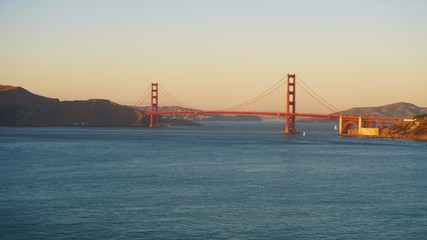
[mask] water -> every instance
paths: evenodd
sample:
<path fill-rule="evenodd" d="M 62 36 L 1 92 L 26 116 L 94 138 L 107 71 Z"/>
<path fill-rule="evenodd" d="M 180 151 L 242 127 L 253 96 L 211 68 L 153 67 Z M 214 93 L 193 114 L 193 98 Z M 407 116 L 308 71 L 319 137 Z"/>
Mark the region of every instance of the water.
<path fill-rule="evenodd" d="M 213 123 L 200 127 L 184 127 L 167 129 L 71 128 L 0 128 L 0 239 L 257 239 L 427 239 L 427 148 L 425 143 L 393 140 L 338 138 L 332 124 L 298 124 L 299 131 L 306 131 L 306 136 L 283 136 L 278 134 L 284 124 L 274 122 L 252 123 Z"/>

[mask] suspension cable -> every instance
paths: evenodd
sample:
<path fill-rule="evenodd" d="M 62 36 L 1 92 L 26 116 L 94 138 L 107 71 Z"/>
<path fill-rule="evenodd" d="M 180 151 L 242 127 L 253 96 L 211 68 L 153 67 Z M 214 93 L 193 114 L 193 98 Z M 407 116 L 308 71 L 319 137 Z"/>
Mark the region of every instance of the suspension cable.
<path fill-rule="evenodd" d="M 144 103 L 147 98 L 148 98 L 149 94 L 148 95 L 150 87 L 149 85 L 143 94 L 139 99 L 134 105 L 134 106 L 138 106 L 138 104 L 140 104 Z"/>
<path fill-rule="evenodd" d="M 260 94 L 240 104 L 227 108 L 220 110 L 223 111 L 229 111 L 237 109 L 246 107 L 255 103 L 260 103 L 260 101 L 273 94 L 275 99 L 278 97 L 276 96 L 281 94 L 276 91 L 287 83 L 286 76 L 278 81 Z M 320 96 L 305 83 L 301 78 L 297 76 L 298 82 L 297 80 L 297 85 L 298 85 L 315 100 L 328 109 L 335 112 L 339 112 L 340 110 L 331 104 Z M 163 92 L 165 97 L 176 103 L 180 106 L 186 107 L 195 110 L 199 110 L 192 106 L 177 98 L 164 88 L 159 86 L 159 91 Z M 144 103 L 150 95 L 150 85 L 144 93 L 140 98 L 133 106 L 137 106 L 140 104 Z M 284 105 L 284 99 L 283 96 L 280 100 L 279 105 Z"/>
<path fill-rule="evenodd" d="M 267 93 L 260 97 L 256 99 L 254 99 L 250 102 L 249 102 L 246 104 L 239 107 L 240 108 L 242 108 L 252 104 L 256 102 L 260 102 L 263 99 L 270 95 L 271 93 L 276 92 L 276 90 L 283 86 L 286 82 L 285 80 L 284 82 L 283 82 Z"/>
<path fill-rule="evenodd" d="M 196 110 L 197 109 L 192 106 L 182 101 L 175 97 L 170 93 L 163 87 L 160 87 L 160 90 L 165 93 L 165 96 L 174 102 L 181 106 L 189 108 Z"/>
<path fill-rule="evenodd" d="M 242 103 L 229 108 L 223 109 L 223 111 L 227 111 L 244 107 L 257 101 L 265 97 L 275 90 L 279 87 L 283 85 L 287 81 L 281 82 L 286 78 L 284 77 L 277 82 L 266 90 L 265 91 L 249 100 Z M 280 86 L 277 86 L 278 85 Z"/>
<path fill-rule="evenodd" d="M 332 111 L 339 112 L 340 110 L 333 105 L 331 104 L 320 96 L 305 83 L 302 79 L 297 76 L 298 80 L 300 80 L 296 83 L 299 85 L 308 93 L 319 102 L 324 106 L 328 108 L 328 109 Z M 309 89 L 313 94 L 317 96 L 318 97 L 313 96 L 307 89 Z M 302 82 L 304 86 L 300 85 L 299 82 Z"/>

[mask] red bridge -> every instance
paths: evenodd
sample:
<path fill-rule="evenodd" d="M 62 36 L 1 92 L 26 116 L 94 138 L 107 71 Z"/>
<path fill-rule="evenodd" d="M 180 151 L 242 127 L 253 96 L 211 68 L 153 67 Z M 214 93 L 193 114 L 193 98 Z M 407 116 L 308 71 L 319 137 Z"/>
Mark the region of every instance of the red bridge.
<path fill-rule="evenodd" d="M 402 120 L 398 118 L 387 118 L 367 116 L 354 116 L 342 115 L 338 109 L 318 95 L 303 81 L 294 74 L 288 74 L 274 85 L 255 97 L 241 104 L 229 108 L 218 110 L 208 110 L 195 108 L 187 104 L 175 97 L 163 88 L 162 93 L 168 99 L 180 106 L 187 107 L 192 110 L 172 111 L 159 111 L 159 97 L 160 87 L 158 83 L 152 83 L 140 99 L 135 105 L 139 105 L 150 98 L 150 110 L 145 113 L 150 119 L 150 128 L 156 128 L 159 124 L 158 118 L 162 115 L 214 115 L 218 114 L 225 115 L 246 115 L 267 116 L 285 119 L 285 128 L 283 133 L 288 134 L 293 134 L 297 132 L 296 123 L 296 119 L 309 118 L 339 120 L 339 133 L 353 135 L 377 135 L 380 129 L 386 126 L 387 123 L 397 123 Z M 296 93 L 297 85 L 303 90 L 299 98 L 302 99 L 301 107 L 301 111 L 296 111 L 296 104 L 297 100 Z M 265 108 L 269 110 L 261 110 Z"/>

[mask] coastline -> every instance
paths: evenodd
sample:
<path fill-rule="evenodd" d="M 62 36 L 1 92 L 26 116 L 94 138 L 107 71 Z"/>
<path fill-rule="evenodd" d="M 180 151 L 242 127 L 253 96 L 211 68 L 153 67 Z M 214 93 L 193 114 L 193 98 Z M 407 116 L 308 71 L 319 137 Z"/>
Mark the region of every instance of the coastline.
<path fill-rule="evenodd" d="M 420 120 L 416 120 L 393 125 L 382 130 L 379 136 L 376 137 L 383 138 L 397 139 L 427 142 L 427 119 L 422 119 Z"/>

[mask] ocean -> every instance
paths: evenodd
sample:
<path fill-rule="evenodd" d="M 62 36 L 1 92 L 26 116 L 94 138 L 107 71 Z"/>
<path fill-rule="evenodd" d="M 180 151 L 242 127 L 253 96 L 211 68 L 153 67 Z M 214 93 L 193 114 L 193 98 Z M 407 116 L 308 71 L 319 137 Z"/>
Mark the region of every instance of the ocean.
<path fill-rule="evenodd" d="M 283 122 L 204 122 L 204 127 L 175 127 L 164 129 L 122 128 L 0 127 L 0 239 L 427 239 L 427 143 L 400 140 L 339 137 L 333 129 L 334 123 L 323 124 L 297 123 L 297 129 L 306 135 L 280 135 L 284 127 Z"/>

